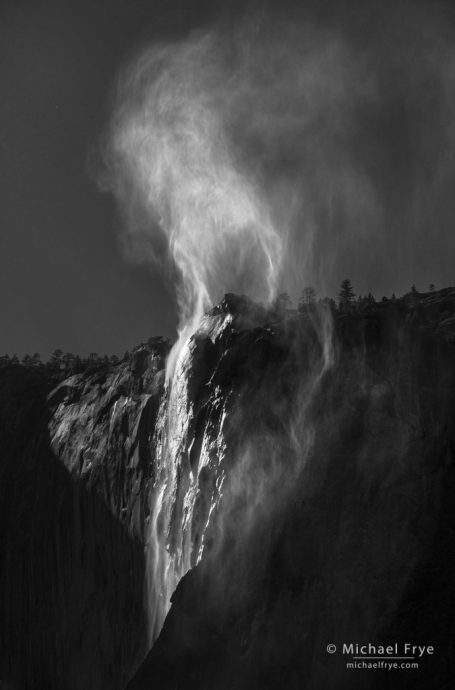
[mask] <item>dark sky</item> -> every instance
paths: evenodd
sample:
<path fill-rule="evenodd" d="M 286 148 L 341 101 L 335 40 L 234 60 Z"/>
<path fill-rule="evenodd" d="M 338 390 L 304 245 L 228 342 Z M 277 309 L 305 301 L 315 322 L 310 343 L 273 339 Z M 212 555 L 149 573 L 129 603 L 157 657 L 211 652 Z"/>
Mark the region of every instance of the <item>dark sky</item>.
<path fill-rule="evenodd" d="M 205 15 L 189 3 L 120 1 L 92 2 L 14 2 L 3 2 L 0 17 L 0 79 L 2 99 L 0 111 L 0 261 L 1 299 L 0 352 L 19 353 L 37 351 L 46 356 L 57 347 L 78 353 L 99 352 L 122 352 L 153 334 L 173 334 L 176 320 L 172 297 L 149 269 L 126 262 L 119 250 L 115 229 L 118 220 L 113 199 L 100 191 L 87 173 L 87 157 L 108 118 L 109 93 L 117 69 L 129 52 L 150 36 L 185 27 Z"/>
<path fill-rule="evenodd" d="M 161 278 L 149 268 L 127 262 L 120 251 L 116 232 L 120 221 L 113 197 L 100 191 L 89 172 L 89 158 L 109 117 L 110 94 L 118 68 L 141 45 L 157 37 L 184 35 L 192 28 L 208 22 L 221 12 L 235 15 L 234 3 L 168 1 L 143 3 L 130 0 L 33 2 L 3 0 L 0 11 L 0 78 L 2 102 L 0 108 L 0 264 L 1 298 L 0 353 L 40 352 L 45 358 L 57 347 L 77 353 L 120 353 L 152 335 L 173 335 L 176 323 L 174 297 Z M 358 41 L 362 42 L 364 3 L 352 3 L 340 14 L 341 4 L 318 3 L 317 16 L 323 21 L 351 23 Z M 427 281 L 429 275 L 420 256 L 413 266 L 415 283 Z M 453 214 L 445 199 L 443 222 L 451 233 Z M 393 113 L 384 113 L 385 125 L 393 130 L 395 123 Z M 433 268 L 442 259 L 441 246 L 432 259 Z M 399 128 L 391 135 L 399 141 L 404 137 Z M 450 278 L 445 267 L 440 279 L 445 282 Z M 374 291 L 384 286 L 371 284 L 367 287 Z"/>

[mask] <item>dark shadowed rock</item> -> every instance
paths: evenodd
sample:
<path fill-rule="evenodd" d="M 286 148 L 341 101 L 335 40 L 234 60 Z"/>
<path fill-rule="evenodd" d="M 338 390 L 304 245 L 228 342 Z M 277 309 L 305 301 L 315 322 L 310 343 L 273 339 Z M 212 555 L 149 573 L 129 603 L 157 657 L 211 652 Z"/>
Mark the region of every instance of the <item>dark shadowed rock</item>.
<path fill-rule="evenodd" d="M 151 471 L 148 443 L 162 386 L 164 360 L 168 347 L 159 342 L 156 347 L 139 348 L 128 361 L 102 372 L 73 376 L 50 392 L 47 374 L 17 366 L 0 369 L 0 534 L 1 538 L 0 603 L 0 677 L 5 687 L 39 689 L 122 688 L 147 650 L 147 624 L 143 599 L 145 564 L 142 529 L 145 518 L 147 485 Z"/>
<path fill-rule="evenodd" d="M 236 327 L 236 318 L 245 319 L 243 307 L 221 305 L 211 315 L 231 314 L 233 320 L 223 328 L 208 326 L 216 353 L 209 386 L 225 403 L 223 468 L 225 477 L 212 524 L 205 532 L 206 550 L 200 562 L 182 579 L 172 599 L 172 606 L 160 635 L 144 664 L 128 685 L 128 690 L 159 689 L 298 688 L 319 689 L 449 687 L 454 677 L 451 650 L 455 641 L 450 611 L 454 601 L 455 544 L 454 539 L 455 363 L 452 331 L 444 326 L 447 311 L 454 308 L 454 290 L 442 292 L 443 306 L 435 295 L 422 296 L 418 307 L 405 301 L 382 303 L 362 312 L 342 315 L 335 320 L 334 363 L 315 381 L 321 356 L 320 325 L 313 314 L 257 321 L 257 314 L 243 327 Z M 410 642 L 435 645 L 435 656 L 422 659 L 419 671 L 358 671 L 346 668 L 346 656 L 326 654 L 327 644 Z M 213 486 L 219 475 L 215 460 Z M 217 424 L 213 415 L 206 424 Z"/>
<path fill-rule="evenodd" d="M 340 314 L 312 306 L 300 312 L 273 313 L 243 297 L 228 295 L 206 317 L 181 353 L 171 387 L 165 384 L 164 366 L 169 345 L 160 339 L 137 349 L 126 362 L 100 371 L 72 376 L 48 394 L 46 378 L 18 367 L 0 371 L 0 437 L 4 450 L 0 472 L 2 552 L 1 590 L 3 634 L 1 652 L 3 678 L 22 688 L 100 688 L 218 690 L 237 688 L 330 690 L 450 687 L 452 680 L 454 578 L 455 330 L 455 290 L 390 300 Z M 435 657 L 422 660 L 419 672 L 347 671 L 343 656 L 326 654 L 328 643 L 403 641 L 435 645 Z M 147 649 L 165 619 L 163 629 L 144 662 Z M 167 598 L 175 588 L 169 613 Z"/>

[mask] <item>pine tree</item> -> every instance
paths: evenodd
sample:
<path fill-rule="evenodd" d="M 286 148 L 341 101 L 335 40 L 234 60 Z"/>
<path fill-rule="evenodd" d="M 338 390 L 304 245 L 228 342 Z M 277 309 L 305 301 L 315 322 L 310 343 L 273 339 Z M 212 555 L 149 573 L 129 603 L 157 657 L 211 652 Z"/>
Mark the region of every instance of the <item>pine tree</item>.
<path fill-rule="evenodd" d="M 63 356 L 63 361 L 65 370 L 69 372 L 73 370 L 74 363 L 75 357 L 72 353 L 65 353 Z"/>
<path fill-rule="evenodd" d="M 284 312 L 288 309 L 292 308 L 292 302 L 290 297 L 288 293 L 282 292 L 276 297 L 274 305 L 275 310 L 279 312 Z"/>
<path fill-rule="evenodd" d="M 61 349 L 56 349 L 53 353 L 50 360 L 50 365 L 55 369 L 56 369 L 60 370 L 62 362 L 63 352 Z"/>
<path fill-rule="evenodd" d="M 316 291 L 312 286 L 308 286 L 304 288 L 303 289 L 301 295 L 301 303 L 303 303 L 307 305 L 310 304 L 314 303 L 316 299 Z"/>
<path fill-rule="evenodd" d="M 40 354 L 35 352 L 32 357 L 32 365 L 35 366 L 40 366 L 42 362 L 41 363 L 41 359 Z"/>
<path fill-rule="evenodd" d="M 329 297 L 323 297 L 318 300 L 318 304 L 324 308 L 329 310 L 334 313 L 336 312 L 337 305 L 334 299 Z"/>
<path fill-rule="evenodd" d="M 348 310 L 352 307 L 354 300 L 355 296 L 350 279 L 344 279 L 341 284 L 338 296 L 339 300 L 339 306 L 340 310 Z"/>

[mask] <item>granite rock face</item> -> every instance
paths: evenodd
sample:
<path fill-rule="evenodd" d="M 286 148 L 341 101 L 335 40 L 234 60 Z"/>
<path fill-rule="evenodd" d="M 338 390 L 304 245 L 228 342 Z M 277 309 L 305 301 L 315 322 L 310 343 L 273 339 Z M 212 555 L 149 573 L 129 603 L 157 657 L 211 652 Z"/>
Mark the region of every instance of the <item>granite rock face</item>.
<path fill-rule="evenodd" d="M 0 580 L 0 677 L 5 687 L 21 689 L 30 688 L 122 688 L 147 651 L 147 623 L 143 593 L 146 562 L 143 539 L 144 523 L 151 472 L 149 435 L 153 432 L 158 404 L 163 387 L 163 367 L 169 345 L 159 339 L 133 353 L 130 360 L 104 371 L 73 376 L 51 392 L 46 374 L 18 366 L 0 369 L 0 534 L 2 542 Z"/>
<path fill-rule="evenodd" d="M 4 450 L 0 469 L 2 558 L 1 585 L 1 678 L 16 688 L 199 688 L 348 688 L 443 687 L 453 675 L 449 648 L 455 641 L 449 611 L 454 602 L 455 331 L 455 291 L 451 289 L 334 314 L 310 305 L 303 313 L 267 311 L 247 299 L 229 295 L 204 318 L 198 331 L 180 353 L 172 379 L 165 381 L 165 362 L 170 345 L 158 338 L 136 349 L 129 360 L 102 372 L 75 375 L 50 392 L 40 374 L 13 367 L 0 371 L 0 437 Z M 438 663 L 426 659 L 417 675 L 402 671 L 386 680 L 384 675 L 345 669 L 346 658 L 325 653 L 328 643 L 403 640 L 436 645 Z"/>
<path fill-rule="evenodd" d="M 276 319 L 228 299 L 212 312 L 197 338 L 210 334 L 213 362 L 206 393 L 208 410 L 215 400 L 223 401 L 220 425 L 212 411 L 202 428 L 217 427 L 211 439 L 223 437 L 223 458 L 215 444 L 212 462 L 206 463 L 208 486 L 221 486 L 204 535 L 206 549 L 197 565 L 182 578 L 172 598 L 172 605 L 159 638 L 127 689 L 138 690 L 152 687 L 196 689 L 253 688 L 337 689 L 449 687 L 454 678 L 453 655 L 454 636 L 455 510 L 455 351 L 453 345 L 454 290 L 382 303 L 364 310 L 335 315 L 332 338 L 324 316 L 310 308 L 306 314 L 287 313 Z M 327 654 L 327 644 L 351 643 L 402 644 L 406 642 L 435 645 L 435 656 L 421 660 L 419 670 L 369 671 L 346 669 L 347 656 Z M 216 328 L 224 310 L 232 317 Z M 199 491 L 204 504 L 214 491 Z"/>

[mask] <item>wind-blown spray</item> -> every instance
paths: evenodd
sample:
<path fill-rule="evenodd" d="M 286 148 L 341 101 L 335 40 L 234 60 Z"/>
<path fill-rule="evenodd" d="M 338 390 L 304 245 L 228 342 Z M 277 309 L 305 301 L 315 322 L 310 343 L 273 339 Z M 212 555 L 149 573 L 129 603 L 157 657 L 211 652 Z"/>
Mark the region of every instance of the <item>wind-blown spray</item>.
<path fill-rule="evenodd" d="M 204 312 L 223 290 L 243 289 L 259 299 L 271 300 L 275 292 L 282 254 L 282 239 L 272 223 L 269 208 L 259 187 L 252 178 L 244 173 L 229 144 L 226 119 L 227 103 L 222 103 L 219 83 L 224 77 L 214 36 L 203 36 L 175 45 L 156 47 L 146 51 L 124 77 L 121 87 L 122 96 L 114 121 L 113 152 L 121 172 L 119 179 L 133 184 L 137 201 L 148 214 L 149 224 L 145 234 L 164 233 L 173 266 L 177 272 L 177 296 L 180 315 L 179 340 L 169 360 L 168 373 L 172 374 L 181 347 L 196 328 Z M 130 191 L 120 184 L 120 196 L 129 195 Z"/>
<path fill-rule="evenodd" d="M 231 29 L 196 32 L 179 42 L 151 46 L 125 68 L 120 77 L 106 154 L 112 187 L 125 214 L 124 240 L 134 257 L 167 265 L 175 285 L 180 316 L 179 339 L 168 363 L 168 375 L 172 375 L 181 347 L 195 329 L 204 311 L 226 292 L 244 292 L 257 301 L 271 301 L 279 285 L 291 291 L 305 279 L 322 283 L 313 269 L 315 262 L 315 239 L 334 214 L 341 229 L 348 224 L 352 231 L 379 216 L 374 189 L 349 151 L 357 106 L 371 98 L 374 88 L 362 64 L 338 35 L 253 16 Z"/>
<path fill-rule="evenodd" d="M 125 216 L 124 242 L 135 258 L 167 266 L 176 290 L 179 313 L 179 337 L 167 363 L 167 387 L 154 440 L 156 447 L 155 489 L 152 496 L 148 548 L 151 638 L 157 634 L 176 583 L 191 564 L 183 533 L 170 545 L 180 454 L 186 453 L 189 405 L 185 365 L 191 355 L 189 341 L 206 309 L 228 291 L 243 292 L 260 301 L 272 301 L 278 286 L 290 290 L 308 283 L 323 289 L 340 256 L 353 255 L 361 271 L 377 270 L 375 247 L 382 250 L 388 225 L 393 235 L 396 219 L 384 220 L 383 201 L 390 194 L 388 174 L 380 181 L 368 155 L 382 145 L 383 131 L 375 132 L 373 108 L 387 108 L 391 97 L 384 84 L 395 82 L 395 61 L 389 59 L 387 42 L 376 45 L 380 60 L 355 49 L 340 32 L 318 30 L 302 23 L 252 17 L 233 27 L 194 33 L 180 41 L 151 45 L 121 73 L 106 150 L 110 187 L 119 199 Z M 305 456 L 312 442 L 307 413 L 317 386 L 334 359 L 330 318 L 321 310 L 314 324 L 322 354 L 303 389 L 302 400 L 289 429 L 291 441 Z M 414 76 L 402 93 L 414 104 L 417 92 Z M 387 173 L 396 174 L 393 155 L 382 159 Z M 423 56 L 424 74 L 433 74 L 432 61 Z M 402 73 L 407 75 L 408 59 L 399 57 Z M 368 132 L 365 148 L 357 142 L 361 133 Z M 420 144 L 415 149 L 426 154 L 427 148 Z M 400 249 L 393 236 L 392 250 Z"/>
<path fill-rule="evenodd" d="M 179 337 L 166 365 L 168 382 L 155 435 L 156 455 L 155 482 L 151 500 L 147 547 L 148 579 L 147 591 L 151 642 L 156 637 L 166 613 L 173 588 L 190 566 L 191 554 L 187 527 L 172 539 L 179 462 L 186 451 L 189 405 L 185 367 L 190 354 L 189 341 L 206 309 L 226 291 L 245 292 L 258 301 L 271 301 L 284 274 L 287 281 L 300 260 L 300 271 L 309 265 L 315 217 L 308 179 L 323 172 L 333 204 L 340 193 L 347 207 L 358 206 L 350 190 L 357 175 L 350 164 L 330 176 L 324 156 L 333 130 L 339 128 L 360 89 L 349 86 L 350 59 L 341 43 L 306 32 L 305 44 L 288 28 L 270 45 L 253 22 L 225 37 L 216 31 L 193 35 L 179 43 L 150 47 L 124 71 L 120 79 L 107 156 L 112 175 L 112 183 L 126 215 L 126 238 L 134 254 L 159 262 L 164 251 L 175 280 L 180 317 Z M 326 142 L 320 138 L 316 152 L 312 132 L 324 109 L 331 108 L 337 122 L 326 127 Z M 301 222 L 303 208 L 305 223 L 297 244 L 293 234 L 296 212 Z M 291 169 L 279 163 L 283 158 L 291 159 Z M 292 159 L 296 155 L 299 162 L 298 171 L 293 170 Z M 329 350 L 329 330 L 322 335 Z M 364 199 L 370 200 L 364 183 Z"/>

